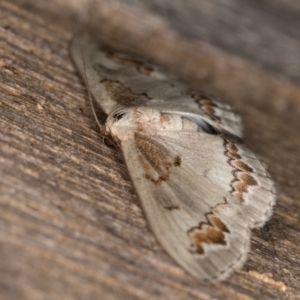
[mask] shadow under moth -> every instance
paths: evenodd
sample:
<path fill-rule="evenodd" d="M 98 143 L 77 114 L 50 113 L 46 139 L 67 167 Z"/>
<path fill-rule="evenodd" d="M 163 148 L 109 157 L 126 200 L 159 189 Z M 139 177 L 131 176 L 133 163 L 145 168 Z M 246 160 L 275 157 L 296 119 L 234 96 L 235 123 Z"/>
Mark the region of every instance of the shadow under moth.
<path fill-rule="evenodd" d="M 75 64 L 85 81 L 94 99 L 108 116 L 105 129 L 121 149 L 129 173 L 150 227 L 157 239 L 166 251 L 180 265 L 192 275 L 202 280 L 215 281 L 226 279 L 232 271 L 242 267 L 246 259 L 250 242 L 250 229 L 262 226 L 270 217 L 275 200 L 274 184 L 265 167 L 255 155 L 239 142 L 242 137 L 242 126 L 241 119 L 230 106 L 204 94 L 190 89 L 173 76 L 165 73 L 159 68 L 134 57 L 118 53 L 109 48 L 97 44 L 88 36 L 80 36 L 73 40 L 71 46 L 71 55 Z"/>

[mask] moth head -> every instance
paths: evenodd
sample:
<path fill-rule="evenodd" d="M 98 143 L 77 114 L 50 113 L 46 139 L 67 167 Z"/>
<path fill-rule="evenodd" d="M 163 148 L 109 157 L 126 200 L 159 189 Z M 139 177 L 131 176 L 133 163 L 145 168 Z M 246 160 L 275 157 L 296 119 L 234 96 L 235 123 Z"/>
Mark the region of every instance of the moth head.
<path fill-rule="evenodd" d="M 133 107 L 129 108 L 119 108 L 112 112 L 108 117 L 106 124 L 107 129 L 111 134 L 112 136 L 117 138 L 117 139 L 121 140 L 126 134 L 139 131 L 140 132 L 153 131 L 157 126 L 159 119 L 160 113 L 152 108 L 142 107 Z"/>

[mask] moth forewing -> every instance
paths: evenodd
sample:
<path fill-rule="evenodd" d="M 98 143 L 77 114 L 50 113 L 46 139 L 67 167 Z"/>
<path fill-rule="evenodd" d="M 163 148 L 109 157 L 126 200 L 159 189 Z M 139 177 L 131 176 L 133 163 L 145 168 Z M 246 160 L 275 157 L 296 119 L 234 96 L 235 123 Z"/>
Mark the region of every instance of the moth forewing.
<path fill-rule="evenodd" d="M 116 102 L 107 91 L 105 87 L 105 82 L 104 78 L 99 78 L 99 75 L 97 71 L 97 66 L 102 63 L 106 60 L 104 53 L 98 51 L 98 45 L 90 41 L 90 36 L 78 36 L 72 40 L 70 50 L 71 56 L 80 74 L 86 83 L 88 88 L 91 92 L 94 99 L 100 106 L 104 113 L 108 114 L 113 111 L 116 107 Z"/>
<path fill-rule="evenodd" d="M 263 165 L 253 153 L 238 142 L 235 137 L 242 138 L 242 127 L 240 117 L 234 113 L 230 106 L 198 92 L 191 91 L 174 77 L 163 72 L 158 68 L 139 59 L 115 52 L 111 49 L 97 44 L 88 35 L 74 39 L 71 45 L 72 57 L 81 75 L 87 79 L 87 83 L 94 98 L 108 115 L 106 128 L 121 148 L 132 181 L 150 226 L 157 239 L 168 253 L 184 268 L 191 274 L 202 280 L 214 281 L 226 279 L 232 271 L 242 267 L 249 250 L 250 228 L 261 226 L 270 218 L 275 200 L 274 184 Z M 81 50 L 84 58 L 85 68 L 83 66 Z"/>
<path fill-rule="evenodd" d="M 230 199 L 229 194 L 216 183 L 217 178 L 208 178 L 204 174 L 202 184 L 199 184 L 199 174 L 193 164 L 199 156 L 190 157 L 190 152 L 184 155 L 182 150 L 191 139 L 197 138 L 196 146 L 201 150 L 203 142 L 208 145 L 210 141 L 205 141 L 205 134 L 195 132 L 185 133 L 166 132 L 162 135 L 146 136 L 136 133 L 123 141 L 122 148 L 128 170 L 149 222 L 151 228 L 162 245 L 176 261 L 192 274 L 198 278 L 212 281 L 224 278 L 235 268 L 239 267 L 245 261 L 249 246 L 249 229 L 247 224 L 244 220 L 238 204 L 234 202 L 230 205 L 223 198 L 225 194 Z M 210 172 L 204 160 L 198 162 L 198 167 L 201 163 L 203 172 Z M 207 158 L 212 156 L 210 152 L 206 152 Z M 220 159 L 216 164 L 220 163 Z"/>

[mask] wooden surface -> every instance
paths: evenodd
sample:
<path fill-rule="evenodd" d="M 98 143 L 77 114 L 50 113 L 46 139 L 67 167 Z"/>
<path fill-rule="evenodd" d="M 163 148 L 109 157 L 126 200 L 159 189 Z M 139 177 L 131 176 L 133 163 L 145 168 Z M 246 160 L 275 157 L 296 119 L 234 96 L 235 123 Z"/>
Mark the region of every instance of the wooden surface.
<path fill-rule="evenodd" d="M 148 1 L 86 0 L 46 1 L 3 1 L 0 5 L 0 206 L 0 299 L 227 299 L 300 299 L 300 188 L 299 184 L 300 172 L 300 87 L 299 33 L 300 7 L 297 0 L 227 1 Z M 266 162 L 276 183 L 278 198 L 273 217 L 264 228 L 253 232 L 249 258 L 243 269 L 237 272 L 225 282 L 213 285 L 204 284 L 185 273 L 163 250 L 149 231 L 119 151 L 109 147 L 103 142 L 91 113 L 86 90 L 71 62 L 68 49 L 70 40 L 77 30 L 88 31 L 117 48 L 129 50 L 165 66 L 193 86 L 222 97 L 235 106 L 244 119 L 245 129 L 245 144 Z"/>

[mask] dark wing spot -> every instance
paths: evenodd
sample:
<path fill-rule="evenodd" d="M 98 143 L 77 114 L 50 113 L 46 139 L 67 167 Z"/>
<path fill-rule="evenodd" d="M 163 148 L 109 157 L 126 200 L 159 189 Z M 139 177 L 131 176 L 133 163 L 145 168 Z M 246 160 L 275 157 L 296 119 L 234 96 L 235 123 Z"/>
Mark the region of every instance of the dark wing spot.
<path fill-rule="evenodd" d="M 219 131 L 215 128 L 206 122 L 204 122 L 205 124 L 205 126 L 201 126 L 200 129 L 201 127 L 201 132 L 203 130 L 208 133 L 214 135 L 220 134 L 220 131 Z"/>
<path fill-rule="evenodd" d="M 248 186 L 252 186 L 257 185 L 257 181 L 255 180 L 253 176 L 247 173 L 242 173 L 240 176 L 241 180 Z"/>
<path fill-rule="evenodd" d="M 253 172 L 253 169 L 248 165 L 242 161 L 241 160 L 237 160 L 237 161 L 231 163 L 236 167 L 236 168 L 242 171 L 247 172 Z"/>
<path fill-rule="evenodd" d="M 226 245 L 225 234 L 230 232 L 226 225 L 216 216 L 212 213 L 206 214 L 207 222 L 201 222 L 199 225 L 189 229 L 187 233 L 192 242 L 192 246 L 190 251 L 193 253 L 204 254 L 204 249 L 203 244 L 211 244 Z"/>
<path fill-rule="evenodd" d="M 238 153 L 238 148 L 233 143 L 227 142 L 226 146 L 227 152 L 227 156 L 228 156 L 232 159 L 241 159 L 241 157 Z"/>
<path fill-rule="evenodd" d="M 126 114 L 125 112 L 118 112 L 114 114 L 113 117 L 114 121 L 118 121 L 123 118 Z"/>
<path fill-rule="evenodd" d="M 162 123 L 166 123 L 170 122 L 170 118 L 167 114 L 163 113 L 161 113 L 160 116 L 160 122 Z"/>
<path fill-rule="evenodd" d="M 177 210 L 181 208 L 177 205 L 171 205 L 169 206 L 164 206 L 165 209 L 172 211 L 173 210 Z"/>
<path fill-rule="evenodd" d="M 212 224 L 217 228 L 223 232 L 227 232 L 228 233 L 230 232 L 226 225 L 222 222 L 220 218 L 219 218 L 214 215 L 210 215 L 210 218 L 209 218 Z"/>
<path fill-rule="evenodd" d="M 176 167 L 181 165 L 181 160 L 180 156 L 176 156 L 174 160 L 174 166 L 176 166 Z"/>

